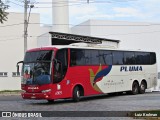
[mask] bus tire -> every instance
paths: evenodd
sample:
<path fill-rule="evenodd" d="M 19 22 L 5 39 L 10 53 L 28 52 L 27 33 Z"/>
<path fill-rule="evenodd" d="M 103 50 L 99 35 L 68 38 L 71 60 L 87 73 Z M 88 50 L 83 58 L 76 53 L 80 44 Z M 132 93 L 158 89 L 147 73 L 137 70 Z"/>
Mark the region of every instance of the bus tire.
<path fill-rule="evenodd" d="M 138 94 L 139 90 L 139 86 L 137 82 L 135 81 L 134 83 L 133 81 L 131 94 L 134 95 Z"/>
<path fill-rule="evenodd" d="M 48 103 L 54 103 L 54 100 L 48 100 L 47 99 Z"/>
<path fill-rule="evenodd" d="M 73 100 L 76 102 L 78 102 L 80 99 L 81 92 L 78 86 L 76 86 L 73 91 Z"/>
<path fill-rule="evenodd" d="M 139 92 L 140 94 L 144 94 L 145 92 L 146 87 L 147 87 L 145 82 L 143 81 L 142 81 L 139 87 Z"/>

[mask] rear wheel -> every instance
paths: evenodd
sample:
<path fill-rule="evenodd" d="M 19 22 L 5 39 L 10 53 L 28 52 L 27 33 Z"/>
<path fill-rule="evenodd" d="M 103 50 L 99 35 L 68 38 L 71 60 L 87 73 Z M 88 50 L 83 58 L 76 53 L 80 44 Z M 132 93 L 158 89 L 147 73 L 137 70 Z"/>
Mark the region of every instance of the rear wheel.
<path fill-rule="evenodd" d="M 78 86 L 76 86 L 73 91 L 73 100 L 76 102 L 78 102 L 80 99 L 81 92 Z"/>
<path fill-rule="evenodd" d="M 133 82 L 132 87 L 131 94 L 134 95 L 138 94 L 139 90 L 139 86 L 137 82 Z"/>
<path fill-rule="evenodd" d="M 145 92 L 146 87 L 146 83 L 143 81 L 142 81 L 140 86 L 139 87 L 139 92 L 140 94 L 144 94 Z"/>

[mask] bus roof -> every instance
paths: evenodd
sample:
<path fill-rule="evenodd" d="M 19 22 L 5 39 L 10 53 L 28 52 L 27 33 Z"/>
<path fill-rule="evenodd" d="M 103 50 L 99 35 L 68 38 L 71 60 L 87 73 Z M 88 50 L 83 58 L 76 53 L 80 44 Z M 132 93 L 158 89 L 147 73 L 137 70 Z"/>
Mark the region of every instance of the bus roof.
<path fill-rule="evenodd" d="M 45 46 L 37 48 L 32 48 L 34 49 L 27 50 L 27 52 L 37 51 L 44 50 L 51 50 L 58 49 L 69 48 L 84 49 L 88 49 L 103 50 L 111 50 L 126 51 L 135 51 L 144 52 L 148 52 L 150 51 L 138 50 L 140 49 L 136 50 L 138 49 L 134 50 L 122 49 L 115 48 L 112 46 L 108 46 L 94 45 L 89 45 L 85 43 L 80 44 L 82 45 L 77 45 L 77 43 L 73 43 L 75 44 L 65 45 L 57 45 Z"/>

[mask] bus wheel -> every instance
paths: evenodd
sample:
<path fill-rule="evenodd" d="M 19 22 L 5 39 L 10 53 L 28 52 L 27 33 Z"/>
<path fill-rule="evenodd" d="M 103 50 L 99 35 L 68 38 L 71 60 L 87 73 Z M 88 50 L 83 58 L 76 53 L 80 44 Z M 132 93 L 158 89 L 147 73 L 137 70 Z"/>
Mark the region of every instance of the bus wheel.
<path fill-rule="evenodd" d="M 132 87 L 132 91 L 130 92 L 134 95 L 138 94 L 139 90 L 139 86 L 137 82 L 133 82 Z"/>
<path fill-rule="evenodd" d="M 48 100 L 47 99 L 48 103 L 54 103 L 54 100 Z"/>
<path fill-rule="evenodd" d="M 81 92 L 78 86 L 77 85 L 74 89 L 73 94 L 73 99 L 76 103 L 77 102 L 80 100 L 80 94 L 81 96 L 80 92 Z"/>
<path fill-rule="evenodd" d="M 144 94 L 145 92 L 146 87 L 146 83 L 143 81 L 142 81 L 140 86 L 139 87 L 139 92 L 140 94 Z"/>

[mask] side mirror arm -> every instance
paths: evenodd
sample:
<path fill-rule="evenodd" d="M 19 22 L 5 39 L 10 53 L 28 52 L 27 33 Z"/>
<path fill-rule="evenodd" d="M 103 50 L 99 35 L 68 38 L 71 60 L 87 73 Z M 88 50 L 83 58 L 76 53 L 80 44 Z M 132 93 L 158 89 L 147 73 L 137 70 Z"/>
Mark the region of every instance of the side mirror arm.
<path fill-rule="evenodd" d="M 16 66 L 17 68 L 17 73 L 19 73 L 19 64 L 22 63 L 23 63 L 23 61 L 19 61 Z"/>

